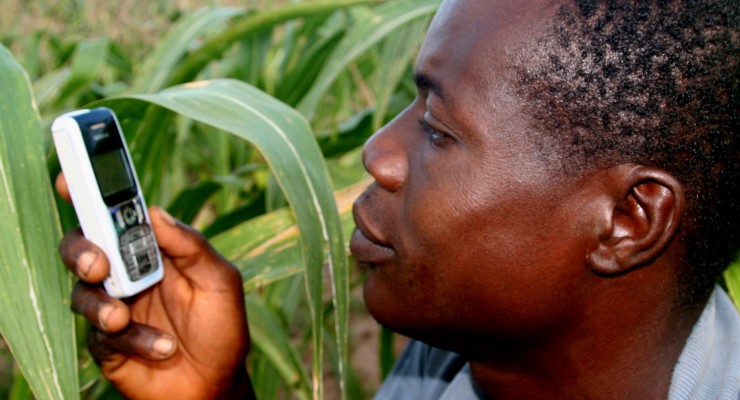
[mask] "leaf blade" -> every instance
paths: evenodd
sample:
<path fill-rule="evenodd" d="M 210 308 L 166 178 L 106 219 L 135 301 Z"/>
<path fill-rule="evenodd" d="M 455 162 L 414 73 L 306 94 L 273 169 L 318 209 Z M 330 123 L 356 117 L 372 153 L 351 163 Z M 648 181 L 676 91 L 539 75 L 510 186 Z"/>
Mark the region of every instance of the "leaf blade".
<path fill-rule="evenodd" d="M 69 308 L 69 294 L 71 290 L 71 281 L 56 252 L 61 232 L 47 171 L 40 123 L 27 76 L 8 51 L 0 44 L 0 87 L 3 91 L 0 108 L 0 216 L 4 222 L 1 235 L 3 240 L 0 246 L 0 274 L 4 277 L 0 282 L 0 329 L 36 397 L 54 399 L 78 399 L 78 385 L 74 320 Z"/>
<path fill-rule="evenodd" d="M 428 16 L 437 10 L 440 0 L 401 0 L 387 3 L 378 7 L 367 13 L 354 24 L 354 28 L 350 30 L 335 49 L 310 90 L 297 106 L 297 110 L 310 117 L 314 112 L 319 100 L 346 67 L 368 49 L 382 40 L 388 35 L 411 21 Z"/>
<path fill-rule="evenodd" d="M 210 9 L 204 8 L 197 11 L 178 22 L 157 44 L 142 63 L 136 74 L 137 78 L 133 83 L 130 92 L 135 93 L 152 93 L 162 89 L 164 84 L 177 64 L 187 53 L 194 40 L 206 31 L 214 26 L 221 26 L 229 19 L 242 13 L 240 9 L 226 7 Z"/>
<path fill-rule="evenodd" d="M 740 311 L 740 257 L 734 263 L 730 265 L 723 275 L 728 289 L 728 293 Z"/>
<path fill-rule="evenodd" d="M 291 3 L 272 8 L 260 10 L 246 16 L 242 20 L 237 22 L 230 28 L 211 40 L 184 60 L 172 74 L 166 86 L 187 82 L 193 80 L 209 62 L 220 57 L 227 48 L 238 40 L 253 34 L 270 29 L 280 23 L 310 15 L 329 12 L 358 5 L 378 3 L 380 0 L 326 0 L 328 1 Z"/>

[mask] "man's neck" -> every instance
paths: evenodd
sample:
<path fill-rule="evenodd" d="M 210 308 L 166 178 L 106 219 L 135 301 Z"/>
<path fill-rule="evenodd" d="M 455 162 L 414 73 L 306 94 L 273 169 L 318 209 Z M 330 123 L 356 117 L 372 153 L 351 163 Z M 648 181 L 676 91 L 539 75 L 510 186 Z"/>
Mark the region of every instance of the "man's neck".
<path fill-rule="evenodd" d="M 667 399 L 672 372 L 694 324 L 699 317 L 703 306 L 689 311 L 664 303 L 664 307 L 632 304 L 628 308 L 625 301 L 596 317 L 583 318 L 584 323 L 536 343 L 509 345 L 486 352 L 477 352 L 469 357 L 472 373 L 477 385 L 490 397 L 497 399 Z"/>

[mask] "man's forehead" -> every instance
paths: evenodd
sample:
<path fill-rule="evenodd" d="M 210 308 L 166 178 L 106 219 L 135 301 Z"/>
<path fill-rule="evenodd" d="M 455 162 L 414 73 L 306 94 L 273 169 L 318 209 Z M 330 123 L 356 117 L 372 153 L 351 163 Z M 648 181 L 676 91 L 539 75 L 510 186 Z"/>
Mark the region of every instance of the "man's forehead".
<path fill-rule="evenodd" d="M 466 93 L 465 97 L 474 97 L 476 101 L 491 101 L 490 96 L 496 96 L 496 88 L 507 83 L 506 75 L 508 71 L 512 53 L 541 36 L 551 18 L 555 13 L 555 2 L 551 0 L 446 0 L 442 4 L 432 23 L 419 55 L 417 66 L 417 76 L 429 77 L 433 82 L 439 82 L 444 91 L 462 91 Z"/>

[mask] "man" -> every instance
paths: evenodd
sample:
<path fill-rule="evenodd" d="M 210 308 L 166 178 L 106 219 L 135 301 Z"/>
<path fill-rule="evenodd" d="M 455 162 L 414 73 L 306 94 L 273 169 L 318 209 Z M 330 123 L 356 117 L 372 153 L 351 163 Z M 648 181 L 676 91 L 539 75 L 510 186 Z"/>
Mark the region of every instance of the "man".
<path fill-rule="evenodd" d="M 367 142 L 363 163 L 375 181 L 355 203 L 356 230 L 350 245 L 357 260 L 368 267 L 364 290 L 368 310 L 381 323 L 414 339 L 379 393 L 379 398 L 614 399 L 740 398 L 740 316 L 714 281 L 740 248 L 739 228 L 740 159 L 737 130 L 739 16 L 733 2 L 624 2 L 481 0 L 448 0 L 441 6 L 419 55 L 415 76 L 419 96 L 406 110 Z M 194 232 L 155 207 L 151 221 L 165 256 L 166 278 L 160 285 L 128 304 L 112 299 L 93 286 L 107 274 L 106 257 L 76 231 L 67 235 L 60 248 L 64 261 L 82 280 L 73 294 L 73 307 L 95 325 L 89 346 L 106 376 L 130 398 L 202 398 L 246 396 L 251 392 L 243 361 L 249 345 L 239 275 Z M 58 180 L 58 190 L 66 194 L 63 178 Z"/>

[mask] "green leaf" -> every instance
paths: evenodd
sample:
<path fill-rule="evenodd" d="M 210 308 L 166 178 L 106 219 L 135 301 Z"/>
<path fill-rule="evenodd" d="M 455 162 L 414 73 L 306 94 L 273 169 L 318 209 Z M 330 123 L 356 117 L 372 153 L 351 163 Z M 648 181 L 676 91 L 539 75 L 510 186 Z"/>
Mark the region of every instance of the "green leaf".
<path fill-rule="evenodd" d="M 250 220 L 211 239 L 211 243 L 218 252 L 235 264 L 241 272 L 248 299 L 258 293 L 271 308 L 280 308 L 280 313 L 288 319 L 286 323 L 294 329 L 302 323 L 290 319 L 302 319 L 301 312 L 296 312 L 294 283 L 302 284 L 302 279 L 295 280 L 302 271 L 302 266 L 298 231 L 291 213 L 286 209 L 281 209 Z M 353 202 L 369 183 L 367 179 L 334 193 L 346 238 L 354 228 L 351 209 Z M 265 393 L 272 393 L 275 382 L 269 380 L 276 372 L 267 366 L 258 352 L 251 356 L 255 369 L 251 372 L 255 389 L 266 398 L 274 398 Z M 256 350 L 275 345 L 258 343 L 265 337 L 253 335 L 252 340 Z M 252 317 L 251 310 L 249 316 L 251 329 L 265 329 Z M 330 359 L 336 359 L 337 355 L 332 352 L 335 346 L 328 346 Z M 351 398 L 359 398 L 352 395 L 353 386 L 351 382 L 346 387 Z M 281 357 L 296 351 L 292 348 L 285 348 Z M 276 283 L 289 284 L 275 292 Z M 273 362 L 277 362 L 272 354 L 266 354 Z M 347 372 L 351 375 L 351 369 L 347 367 Z M 335 338 L 327 332 L 328 337 Z"/>
<path fill-rule="evenodd" d="M 724 277 L 728 290 L 730 296 L 740 311 L 740 257 L 724 272 Z"/>
<path fill-rule="evenodd" d="M 270 29 L 283 22 L 312 15 L 331 12 L 341 9 L 359 5 L 378 3 L 378 0 L 334 0 L 327 1 L 290 3 L 281 6 L 258 10 L 244 16 L 231 27 L 221 34 L 216 36 L 186 58 L 171 75 L 168 85 L 183 83 L 195 79 L 205 66 L 215 59 L 220 58 L 224 51 L 236 42 L 253 34 Z"/>
<path fill-rule="evenodd" d="M 44 109 L 54 102 L 57 98 L 63 87 L 65 87 L 70 78 L 71 74 L 70 68 L 67 67 L 48 73 L 37 80 L 34 84 L 37 102 L 40 109 Z"/>
<path fill-rule="evenodd" d="M 275 92 L 275 96 L 294 107 L 305 95 L 320 72 L 324 64 L 331 54 L 334 47 L 338 44 L 342 37 L 344 30 L 339 26 L 331 26 L 324 29 L 328 32 L 319 37 L 312 37 L 306 47 L 292 53 L 285 51 L 286 55 L 286 59 L 290 61 L 286 67 L 281 78 L 276 87 Z M 335 28 L 329 31 L 329 28 Z"/>
<path fill-rule="evenodd" d="M 257 296 L 246 296 L 247 313 L 249 317 L 250 329 L 250 335 L 253 346 L 270 360 L 272 365 L 291 390 L 291 395 L 301 399 L 309 399 L 311 392 L 308 377 L 302 367 L 300 356 L 292 347 L 287 329 L 280 321 L 279 316 L 273 311 Z"/>
<path fill-rule="evenodd" d="M 313 329 L 314 358 L 313 369 L 313 397 L 318 399 L 323 397 L 322 376 L 322 268 L 326 259 L 332 274 L 332 287 L 334 294 L 338 346 L 343 354 L 342 360 L 346 360 L 349 281 L 341 224 L 324 161 L 307 121 L 296 111 L 250 85 L 234 80 L 215 80 L 178 86 L 150 95 L 122 96 L 105 102 L 115 109 L 115 102 L 145 101 L 168 109 L 199 122 L 230 133 L 249 141 L 261 152 L 294 211 L 300 233 L 301 251 L 305 265 L 304 271 L 309 308 Z M 339 368 L 343 371 L 347 361 L 341 361 Z"/>
<path fill-rule="evenodd" d="M 234 263 L 241 272 L 246 294 L 259 293 L 271 307 L 279 307 L 282 314 L 288 319 L 287 323 L 294 328 L 302 325 L 302 309 L 296 310 L 296 290 L 295 283 L 302 284 L 302 279 L 296 280 L 302 269 L 298 233 L 291 214 L 284 208 L 246 222 L 213 238 L 211 242 L 218 252 Z M 342 222 L 345 238 L 349 236 L 354 227 L 352 216 L 352 203 L 369 184 L 369 180 L 365 179 L 334 194 Z M 262 368 L 253 372 L 253 380 L 260 381 L 254 385 L 256 390 L 264 391 L 263 383 L 272 370 Z M 353 399 L 358 397 L 352 395 L 357 388 L 357 384 L 352 385 L 352 369 L 347 367 L 348 382 L 345 387 L 346 395 Z M 327 348 L 330 360 L 338 359 L 332 350 L 336 348 L 336 344 Z M 290 285 L 280 290 L 273 290 L 278 286 L 286 283 Z M 260 366 L 259 356 L 255 355 L 251 358 Z M 327 332 L 328 338 L 337 339 L 332 335 Z M 250 324 L 254 322 L 250 313 Z"/>
<path fill-rule="evenodd" d="M 292 276 L 302 271 L 301 253 L 299 247 L 298 231 L 295 226 L 292 214 L 286 209 L 281 209 L 250 220 L 215 237 L 210 240 L 212 245 L 241 271 L 244 289 L 246 293 L 265 287 L 272 283 Z"/>
<path fill-rule="evenodd" d="M 0 214 L 2 238 L 0 248 L 0 330 L 35 396 L 40 399 L 78 399 L 78 383 L 74 321 L 69 302 L 71 281 L 57 254 L 61 231 L 46 166 L 43 135 L 27 75 L 4 47 L 0 45 L 0 162 Z"/>
<path fill-rule="evenodd" d="M 200 182 L 197 186 L 182 191 L 167 209 L 169 213 L 179 220 L 187 224 L 191 224 L 202 207 L 206 202 L 208 198 L 221 188 L 221 185 L 212 181 Z"/>
<path fill-rule="evenodd" d="M 33 400 L 33 395 L 30 388 L 28 383 L 24 377 L 16 370 L 15 376 L 13 380 L 11 389 L 8 395 L 8 400 Z"/>
<path fill-rule="evenodd" d="M 77 44 L 72 60 L 71 69 L 73 78 L 84 82 L 93 80 L 99 76 L 99 72 L 105 63 L 108 54 L 109 42 L 107 38 L 98 38 L 84 41 Z"/>
<path fill-rule="evenodd" d="M 430 16 L 412 22 L 401 28 L 387 39 L 380 53 L 380 58 L 372 87 L 375 94 L 375 111 L 373 117 L 373 130 L 377 130 L 382 127 L 393 95 L 402 78 L 406 78 L 409 67 L 413 62 L 413 55 L 421 45 L 427 29 Z"/>
<path fill-rule="evenodd" d="M 192 49 L 194 41 L 209 30 L 225 26 L 227 20 L 245 11 L 234 8 L 221 8 L 209 9 L 205 8 L 197 11 L 178 22 L 157 44 L 155 48 L 151 51 L 136 72 L 136 79 L 130 91 L 134 93 L 152 93 L 162 89 L 164 84 L 171 73 L 184 56 Z"/>
<path fill-rule="evenodd" d="M 74 96 L 88 87 L 88 85 L 100 76 L 100 72 L 105 65 L 108 53 L 109 43 L 108 39 L 104 38 L 86 40 L 77 44 L 72 59 L 69 78 L 64 84 L 57 95 L 56 104 L 63 104 L 70 103 Z"/>
<path fill-rule="evenodd" d="M 394 0 L 373 9 L 354 22 L 353 27 L 336 47 L 331 56 L 310 90 L 297 107 L 304 115 L 312 116 L 321 97 L 352 61 L 385 38 L 392 32 L 419 18 L 424 18 L 434 13 L 437 9 L 441 0 Z"/>
<path fill-rule="evenodd" d="M 174 114 L 159 107 L 150 106 L 145 102 L 118 102 L 116 106 L 116 113 L 120 116 L 119 120 L 124 134 L 129 142 L 129 147 L 136 170 L 139 174 L 140 184 L 149 204 L 167 204 L 172 201 L 167 183 L 168 176 L 165 172 L 172 168 L 174 158 L 182 150 L 182 146 L 175 146 Z"/>

